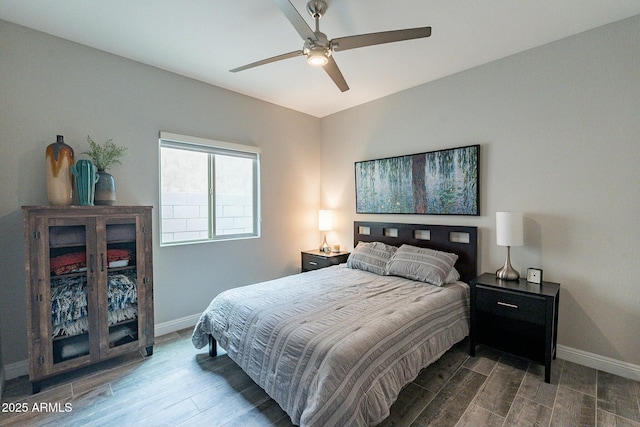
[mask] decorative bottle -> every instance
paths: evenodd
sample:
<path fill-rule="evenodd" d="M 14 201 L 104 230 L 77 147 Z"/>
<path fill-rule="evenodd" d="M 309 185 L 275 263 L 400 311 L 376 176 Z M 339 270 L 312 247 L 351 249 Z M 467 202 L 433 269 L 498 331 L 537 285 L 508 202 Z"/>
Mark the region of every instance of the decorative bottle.
<path fill-rule="evenodd" d="M 62 135 L 57 135 L 57 141 L 47 146 L 46 151 L 46 163 L 47 193 L 50 204 L 57 206 L 68 206 L 72 204 L 73 198 L 73 178 L 71 168 L 74 163 L 74 152 L 72 148 L 64 142 Z"/>

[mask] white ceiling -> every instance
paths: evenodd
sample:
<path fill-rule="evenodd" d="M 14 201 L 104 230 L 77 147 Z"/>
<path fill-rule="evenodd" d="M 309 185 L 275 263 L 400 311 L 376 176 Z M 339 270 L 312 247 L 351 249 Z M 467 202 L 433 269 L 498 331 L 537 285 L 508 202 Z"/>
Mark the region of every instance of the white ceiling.
<path fill-rule="evenodd" d="M 329 7 L 319 26 L 329 39 L 358 34 L 425 26 L 432 26 L 432 37 L 333 53 L 334 57 L 351 89 L 341 93 L 323 70 L 309 66 L 303 57 L 292 58 L 237 73 L 227 71 L 245 64 L 302 48 L 303 41 L 272 0 L 0 0 L 0 18 L 37 30 L 319 117 L 327 115 L 464 70 L 609 23 L 640 14 L 640 0 L 326 0 Z M 306 0 L 290 0 L 313 29 L 313 21 L 306 12 Z"/>

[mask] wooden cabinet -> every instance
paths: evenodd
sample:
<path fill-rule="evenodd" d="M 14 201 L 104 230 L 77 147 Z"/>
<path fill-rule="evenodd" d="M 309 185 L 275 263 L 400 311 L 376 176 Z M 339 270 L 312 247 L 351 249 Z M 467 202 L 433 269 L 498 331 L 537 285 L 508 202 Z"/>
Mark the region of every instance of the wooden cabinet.
<path fill-rule="evenodd" d="M 471 282 L 471 316 L 470 355 L 474 357 L 476 344 L 484 344 L 532 360 L 545 366 L 545 382 L 550 383 L 551 360 L 556 356 L 559 297 L 560 284 L 549 282 L 538 284 L 530 283 L 523 279 L 512 281 L 497 279 L 495 274 L 485 273 Z"/>
<path fill-rule="evenodd" d="M 335 252 L 327 253 L 316 250 L 301 251 L 301 268 L 302 272 L 310 271 L 344 263 L 348 260 L 349 252 L 341 252 L 333 253 Z"/>
<path fill-rule="evenodd" d="M 25 232 L 27 313 L 29 356 L 29 374 L 34 394 L 40 390 L 41 380 L 57 374 L 136 350 L 145 349 L 147 355 L 152 355 L 154 339 L 151 207 L 107 206 L 73 206 L 69 207 L 23 206 Z"/>

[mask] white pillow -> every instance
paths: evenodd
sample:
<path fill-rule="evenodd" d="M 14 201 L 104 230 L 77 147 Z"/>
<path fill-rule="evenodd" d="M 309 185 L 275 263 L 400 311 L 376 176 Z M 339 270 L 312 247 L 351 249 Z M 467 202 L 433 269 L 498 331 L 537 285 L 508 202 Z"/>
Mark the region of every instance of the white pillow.
<path fill-rule="evenodd" d="M 359 242 L 349 256 L 347 262 L 347 266 L 354 269 L 358 269 L 371 272 L 380 275 L 387 275 L 386 267 L 389 260 L 398 248 L 379 242 Z"/>
<path fill-rule="evenodd" d="M 455 267 L 453 267 L 447 276 L 445 280 L 445 284 L 449 284 L 457 282 L 461 278 L 460 274 Z"/>
<path fill-rule="evenodd" d="M 447 277 L 458 258 L 457 254 L 448 253 L 426 248 L 421 248 L 409 245 L 402 245 L 392 256 L 387 265 L 387 270 L 388 274 L 408 278 L 413 280 L 425 282 L 439 286 L 443 285 L 446 281 Z"/>

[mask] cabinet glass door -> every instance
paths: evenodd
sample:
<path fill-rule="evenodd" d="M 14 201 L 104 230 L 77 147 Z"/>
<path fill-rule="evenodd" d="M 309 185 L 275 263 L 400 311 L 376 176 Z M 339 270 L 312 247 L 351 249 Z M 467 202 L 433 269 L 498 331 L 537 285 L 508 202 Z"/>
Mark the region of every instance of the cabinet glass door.
<path fill-rule="evenodd" d="M 95 253 L 91 250 L 94 238 L 88 226 L 89 220 L 81 218 L 72 219 L 50 219 L 46 224 L 45 238 L 48 238 L 48 245 L 43 246 L 49 250 L 42 259 L 48 264 L 48 292 L 38 297 L 43 305 L 43 311 L 50 320 L 50 328 L 45 329 L 51 336 L 51 348 L 46 350 L 50 352 L 54 370 L 64 368 L 63 364 L 68 365 L 67 361 L 82 362 L 78 358 L 86 358 L 90 355 L 91 343 L 89 331 L 91 330 L 91 313 L 95 306 L 94 297 L 90 285 L 94 271 Z"/>
<path fill-rule="evenodd" d="M 106 218 L 105 227 L 105 246 L 99 250 L 99 260 L 101 271 L 104 275 L 107 292 L 99 292 L 99 298 L 106 297 L 106 301 L 99 302 L 99 307 L 107 307 L 106 312 L 102 313 L 102 319 L 106 318 L 107 331 L 106 335 L 107 339 L 101 342 L 102 351 L 109 353 L 120 349 L 125 350 L 137 345 L 139 337 L 138 284 L 142 277 L 138 269 L 139 255 L 137 240 L 137 217 L 133 216 Z"/>

